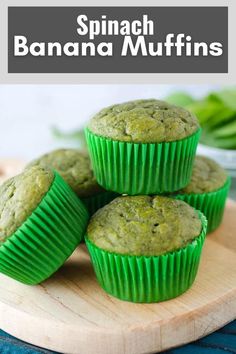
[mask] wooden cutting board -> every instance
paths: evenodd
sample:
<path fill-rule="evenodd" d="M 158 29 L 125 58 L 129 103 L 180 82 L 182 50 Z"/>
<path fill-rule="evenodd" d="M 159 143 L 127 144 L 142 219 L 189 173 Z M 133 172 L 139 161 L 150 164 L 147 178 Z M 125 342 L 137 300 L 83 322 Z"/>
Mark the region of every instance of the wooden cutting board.
<path fill-rule="evenodd" d="M 0 328 L 18 338 L 39 346 L 65 353 L 92 354 L 130 354 L 155 353 L 176 346 L 193 341 L 210 333 L 236 318 L 236 203 L 228 201 L 223 224 L 218 230 L 207 237 L 197 278 L 191 289 L 178 298 L 158 304 L 134 304 L 121 301 L 106 294 L 98 285 L 85 246 L 79 247 L 63 267 L 50 279 L 38 286 L 32 287 L 21 284 L 0 274 Z"/>

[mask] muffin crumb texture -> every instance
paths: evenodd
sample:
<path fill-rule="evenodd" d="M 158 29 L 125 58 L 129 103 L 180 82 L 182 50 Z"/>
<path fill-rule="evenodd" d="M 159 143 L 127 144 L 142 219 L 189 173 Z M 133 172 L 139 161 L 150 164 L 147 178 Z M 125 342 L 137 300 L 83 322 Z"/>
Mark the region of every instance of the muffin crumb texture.
<path fill-rule="evenodd" d="M 204 156 L 196 156 L 193 168 L 192 176 L 189 184 L 185 188 L 181 189 L 178 193 L 185 194 L 185 193 L 189 194 L 193 193 L 194 194 L 199 194 L 211 192 L 216 190 L 222 187 L 226 182 L 227 178 L 227 174 L 225 170 L 217 163 L 213 160 Z"/>
<path fill-rule="evenodd" d="M 119 141 L 132 142 L 152 143 L 161 142 L 169 142 L 183 139 L 193 134 L 200 128 L 196 117 L 188 111 L 186 109 L 169 104 L 166 102 L 154 99 L 148 99 L 146 100 L 137 100 L 111 106 L 103 109 L 91 119 L 88 128 L 94 134 Z"/>
<path fill-rule="evenodd" d="M 70 186 L 79 197 L 88 197 L 103 191 L 105 191 L 99 186 L 93 173 L 89 156 L 85 153 L 79 150 L 75 149 L 58 149 L 46 154 L 31 162 L 29 166 L 39 165 L 43 167 L 50 168 L 56 170 L 62 177 Z"/>
<path fill-rule="evenodd" d="M 87 236 L 89 240 L 97 246 L 107 251 L 122 254 L 141 256 L 156 256 L 180 249 L 185 246 L 201 234 L 202 226 L 201 221 L 196 210 L 182 201 L 160 196 L 123 196 L 117 198 L 101 209 L 97 211 L 90 221 L 87 231 Z"/>
<path fill-rule="evenodd" d="M 48 191 L 54 179 L 54 175 L 52 171 L 44 169 L 40 167 L 33 167 L 26 170 L 22 173 L 8 180 L 0 186 L 0 245 L 4 243 L 24 222 L 38 206 L 44 196 Z"/>

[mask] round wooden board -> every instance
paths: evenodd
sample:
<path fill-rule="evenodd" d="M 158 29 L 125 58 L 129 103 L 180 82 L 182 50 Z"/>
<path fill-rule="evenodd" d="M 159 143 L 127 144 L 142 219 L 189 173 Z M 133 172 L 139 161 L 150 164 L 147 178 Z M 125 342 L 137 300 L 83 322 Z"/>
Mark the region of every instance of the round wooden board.
<path fill-rule="evenodd" d="M 157 352 L 192 341 L 206 335 L 236 318 L 236 203 L 228 201 L 223 224 L 216 232 L 208 236 L 205 244 L 199 272 L 195 282 L 191 289 L 181 296 L 173 300 L 157 304 L 134 304 L 120 301 L 106 294 L 98 285 L 84 245 L 79 248 L 65 265 L 49 280 L 38 286 L 32 287 L 23 285 L 2 275 L 0 277 L 0 328 L 23 340 L 39 346 L 65 353 L 92 354 L 136 354 Z"/>

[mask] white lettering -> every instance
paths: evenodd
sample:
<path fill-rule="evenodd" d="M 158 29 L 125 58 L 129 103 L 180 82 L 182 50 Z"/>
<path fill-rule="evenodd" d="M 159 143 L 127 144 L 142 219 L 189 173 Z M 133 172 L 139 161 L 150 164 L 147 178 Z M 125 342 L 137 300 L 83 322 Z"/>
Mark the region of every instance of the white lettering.
<path fill-rule="evenodd" d="M 121 56 L 127 56 L 128 50 L 129 50 L 132 56 L 136 56 L 141 49 L 142 56 L 147 56 L 147 50 L 144 36 L 139 36 L 136 40 L 136 42 L 134 46 L 131 36 L 125 36 L 122 48 Z"/>
<path fill-rule="evenodd" d="M 14 56 L 26 56 L 28 54 L 29 50 L 26 44 L 27 44 L 27 38 L 24 36 L 14 36 Z"/>

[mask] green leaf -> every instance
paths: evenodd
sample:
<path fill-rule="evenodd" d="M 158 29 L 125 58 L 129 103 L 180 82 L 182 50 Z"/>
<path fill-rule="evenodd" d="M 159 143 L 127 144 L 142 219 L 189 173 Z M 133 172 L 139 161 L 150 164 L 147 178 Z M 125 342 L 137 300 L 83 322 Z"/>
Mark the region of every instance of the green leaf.
<path fill-rule="evenodd" d="M 234 121 L 228 123 L 230 124 L 225 124 L 224 126 L 220 127 L 213 132 L 214 136 L 219 138 L 230 137 L 234 138 L 236 142 L 236 116 L 234 116 Z"/>
<path fill-rule="evenodd" d="M 195 101 L 192 96 L 184 92 L 175 92 L 177 93 L 173 93 L 166 97 L 166 101 L 170 103 L 175 105 L 184 107 L 188 105 L 189 105 Z"/>
<path fill-rule="evenodd" d="M 62 131 L 56 127 L 55 126 L 51 128 L 53 134 L 55 138 L 64 140 L 73 141 L 78 144 L 81 148 L 87 148 L 85 136 L 83 127 L 82 129 L 75 130 L 70 132 L 66 132 Z"/>
<path fill-rule="evenodd" d="M 209 95 L 208 98 L 215 101 L 221 102 L 224 106 L 236 111 L 236 88 L 230 88 L 232 89 L 228 89 L 217 92 L 215 92 Z"/>
<path fill-rule="evenodd" d="M 195 114 L 199 121 L 202 126 L 211 120 L 212 117 L 216 117 L 215 116 L 222 108 L 222 104 L 217 104 L 212 102 L 208 102 L 205 100 L 201 100 L 203 101 L 198 101 L 192 104 L 187 106 L 186 108 L 190 110 L 191 112 Z"/>

